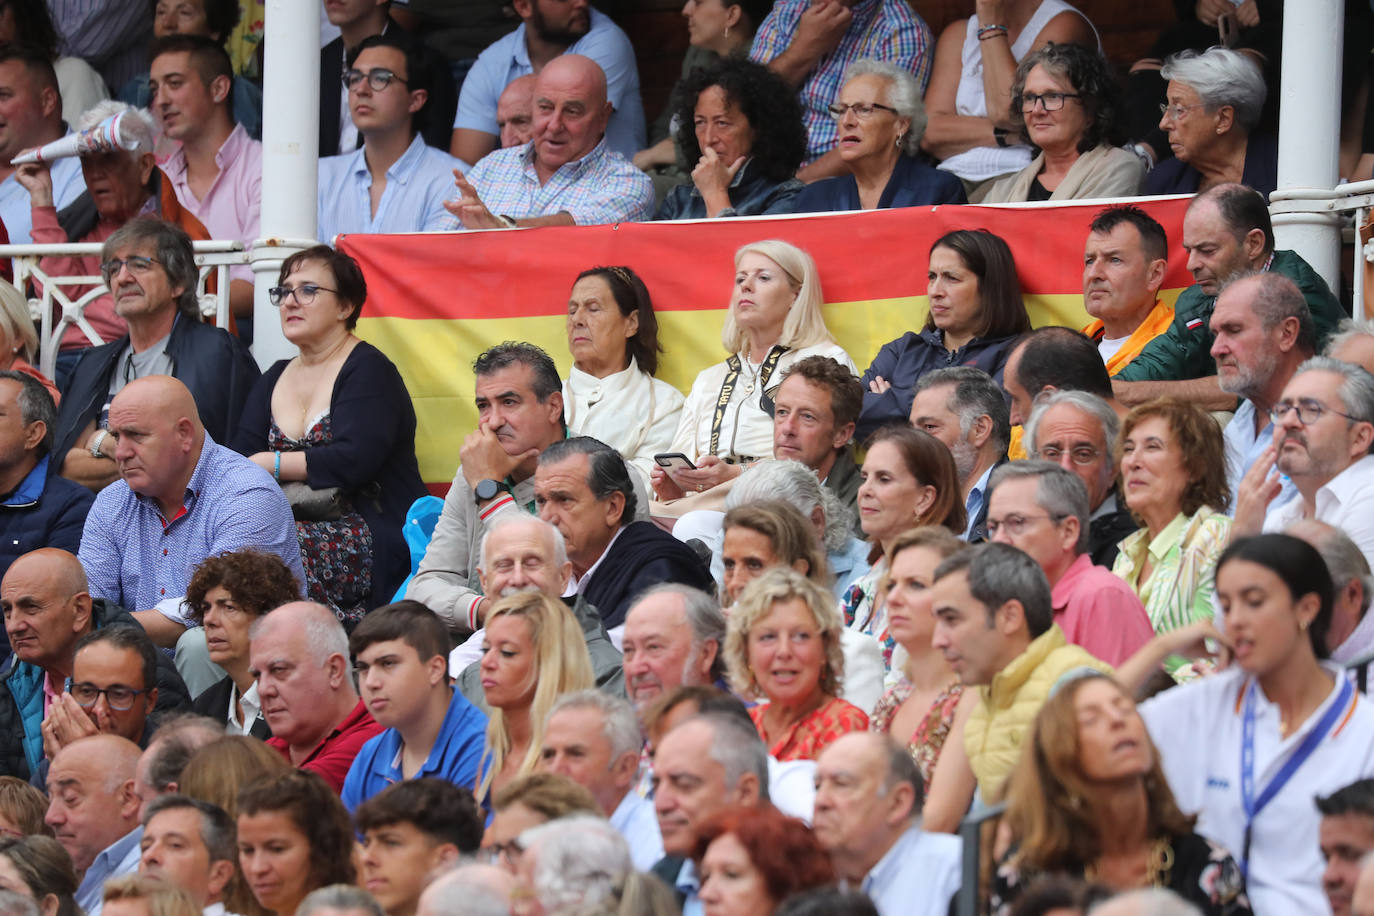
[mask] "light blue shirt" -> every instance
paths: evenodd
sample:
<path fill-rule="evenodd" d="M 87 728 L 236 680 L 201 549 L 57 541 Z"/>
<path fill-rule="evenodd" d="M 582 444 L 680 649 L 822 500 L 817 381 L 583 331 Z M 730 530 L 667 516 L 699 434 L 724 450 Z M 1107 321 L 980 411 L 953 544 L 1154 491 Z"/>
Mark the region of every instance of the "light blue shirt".
<path fill-rule="evenodd" d="M 628 845 L 635 868 L 647 872 L 663 857 L 664 851 L 656 815 L 652 803 L 632 790 L 626 793 L 609 819 L 611 826 L 624 837 Z"/>
<path fill-rule="evenodd" d="M 893 845 L 863 879 L 860 890 L 872 899 L 881 916 L 945 916 L 952 898 L 961 886 L 962 842 L 958 837 L 946 834 L 929 834 L 914 823 Z"/>
<path fill-rule="evenodd" d="M 842 601 L 848 585 L 866 573 L 870 567 L 868 556 L 871 546 L 868 542 L 851 536 L 843 551 L 828 554 L 828 559 L 834 578 L 832 590 L 837 600 Z"/>
<path fill-rule="evenodd" d="M 1246 399 L 1241 404 L 1224 430 L 1224 443 L 1227 474 L 1231 492 L 1231 503 L 1230 514 L 1234 515 L 1240 482 L 1244 475 L 1258 459 L 1263 451 L 1273 443 L 1274 428 L 1272 420 L 1268 421 L 1259 432 L 1255 433 L 1255 407 L 1252 401 Z M 1268 506 L 1269 512 L 1284 505 L 1298 495 L 1295 484 L 1285 475 L 1281 475 L 1282 488 L 1279 494 Z"/>
<path fill-rule="evenodd" d="M 634 49 L 627 35 L 605 15 L 590 8 L 590 30 L 567 49 L 566 53 L 583 55 L 596 62 L 606 74 L 608 99 L 614 108 L 605 136 L 610 147 L 628 158 L 645 147 L 645 121 Z M 497 136 L 500 132 L 497 122 L 497 102 L 502 91 L 514 79 L 534 72 L 525 39 L 526 26 L 523 22 L 513 31 L 484 49 L 463 81 L 453 128 L 473 129 Z"/>
<path fill-rule="evenodd" d="M 11 174 L 0 183 L 0 213 L 11 244 L 30 244 L 32 240 L 31 199 L 29 193 L 15 178 L 15 172 Z M 53 184 L 54 203 L 58 211 L 69 205 L 85 191 L 84 178 L 78 157 L 67 157 L 52 162 L 50 168 Z"/>
<path fill-rule="evenodd" d="M 141 856 L 141 839 L 144 829 L 140 826 L 103 850 L 86 871 L 74 897 L 88 916 L 99 916 L 102 908 L 104 883 L 110 879 L 136 873 Z"/>
<path fill-rule="evenodd" d="M 685 896 L 682 908 L 682 916 L 704 916 L 704 910 L 703 905 L 698 895 L 700 886 L 694 863 L 691 859 L 686 859 L 682 865 L 675 882 L 675 889 Z"/>
<path fill-rule="evenodd" d="M 365 157 L 366 147 L 345 154 L 322 158 L 319 163 L 318 238 L 328 241 L 343 233 L 390 233 L 442 230 L 452 219 L 443 206 L 444 200 L 456 198 L 453 169 L 467 172 L 461 161 L 440 150 L 427 146 L 418 132 L 407 149 L 386 171 L 386 185 L 374 215 L 371 207 L 370 190 L 373 182 Z"/>
<path fill-rule="evenodd" d="M 984 495 L 990 479 L 991 472 L 995 469 L 995 465 L 987 469 L 971 489 L 966 502 L 967 522 L 966 529 L 962 537 L 965 541 L 971 537 L 979 514 L 981 513 L 984 501 Z"/>

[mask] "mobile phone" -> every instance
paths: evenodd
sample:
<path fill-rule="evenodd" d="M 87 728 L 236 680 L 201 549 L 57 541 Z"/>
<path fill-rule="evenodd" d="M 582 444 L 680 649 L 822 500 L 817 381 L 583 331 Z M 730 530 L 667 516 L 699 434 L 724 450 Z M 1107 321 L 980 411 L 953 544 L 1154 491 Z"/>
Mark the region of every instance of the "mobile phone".
<path fill-rule="evenodd" d="M 669 472 L 684 470 L 697 470 L 696 466 L 685 454 L 678 452 L 671 453 L 659 453 L 654 456 L 655 462 Z"/>

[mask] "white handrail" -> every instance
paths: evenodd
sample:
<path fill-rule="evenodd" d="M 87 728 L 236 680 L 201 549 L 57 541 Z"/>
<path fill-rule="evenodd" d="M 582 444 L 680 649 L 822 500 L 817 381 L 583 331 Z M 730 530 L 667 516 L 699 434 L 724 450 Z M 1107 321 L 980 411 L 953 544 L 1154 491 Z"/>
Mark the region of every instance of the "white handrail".
<path fill-rule="evenodd" d="M 18 244 L 0 245 L 0 258 L 12 258 L 15 284 L 20 290 L 27 290 L 31 280 L 42 286 L 41 295 L 29 298 L 30 314 L 41 325 L 39 370 L 52 379 L 54 373 L 56 357 L 63 336 L 69 327 L 76 326 L 94 346 L 105 342 L 84 317 L 85 307 L 109 291 L 101 277 L 85 275 L 51 276 L 41 268 L 41 259 L 53 256 L 82 256 L 99 255 L 103 246 L 99 243 L 64 243 L 60 244 Z M 228 328 L 230 319 L 229 268 L 249 263 L 249 253 L 241 241 L 193 241 L 193 250 L 198 271 L 196 294 L 202 315 L 222 327 Z M 91 287 L 75 299 L 68 292 L 78 287 Z M 212 274 L 215 278 L 215 292 L 206 292 Z"/>

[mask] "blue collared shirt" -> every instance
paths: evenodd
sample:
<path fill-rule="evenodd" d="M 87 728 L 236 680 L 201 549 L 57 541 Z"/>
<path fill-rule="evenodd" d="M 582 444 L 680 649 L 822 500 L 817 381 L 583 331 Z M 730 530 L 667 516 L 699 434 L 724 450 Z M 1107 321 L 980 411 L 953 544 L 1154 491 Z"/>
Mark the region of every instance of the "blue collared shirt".
<path fill-rule="evenodd" d="M 607 97 L 614 109 L 606 129 L 610 147 L 629 158 L 644 147 L 646 132 L 639 77 L 634 49 L 627 35 L 606 16 L 595 9 L 590 9 L 590 30 L 567 48 L 565 53 L 586 56 L 602 67 L 607 83 Z M 526 24 L 522 24 L 483 50 L 463 81 L 453 126 L 498 135 L 497 104 L 500 94 L 508 84 L 517 78 L 534 72 L 526 43 Z"/>
<path fill-rule="evenodd" d="M 452 697 L 433 747 L 414 778 L 437 777 L 462 787 L 475 789 L 477 771 L 484 745 L 487 716 L 465 698 L 460 690 L 452 689 Z M 355 758 L 346 776 L 341 796 L 344 805 L 352 813 L 360 804 L 389 786 L 404 779 L 401 758 L 404 743 L 396 728 L 389 728 L 365 743 Z"/>
<path fill-rule="evenodd" d="M 962 841 L 953 835 L 927 833 L 914 823 L 888 850 L 863 879 L 860 889 L 872 899 L 881 916 L 946 916 L 950 901 L 961 885 Z"/>
<path fill-rule="evenodd" d="M 490 213 L 518 218 L 554 215 L 560 212 L 568 212 L 579 226 L 647 220 L 652 212 L 654 193 L 651 179 L 624 157 L 608 148 L 604 137 L 583 159 L 566 162 L 542 185 L 534 166 L 534 143 L 497 150 L 482 159 L 467 176 Z M 450 220 L 449 228 L 462 229 L 457 220 Z"/>
<path fill-rule="evenodd" d="M 74 898 L 88 916 L 99 916 L 102 908 L 104 882 L 110 879 L 136 873 L 141 856 L 141 840 L 144 829 L 140 826 L 103 850 L 85 872 Z"/>
<path fill-rule="evenodd" d="M 15 173 L 11 173 L 0 184 L 0 215 L 11 244 L 31 244 L 32 215 L 31 198 L 28 191 L 16 180 Z M 59 211 L 70 204 L 86 190 L 79 157 L 69 157 L 56 160 L 50 164 L 53 186 L 54 204 Z"/>
<path fill-rule="evenodd" d="M 190 626 L 181 602 L 194 569 L 207 557 L 250 546 L 279 556 L 301 584 L 305 582 L 294 519 L 290 505 L 270 474 L 247 458 L 214 442 L 208 433 L 186 490 L 183 512 L 169 520 L 163 518 L 156 500 L 136 494 L 124 480 L 117 480 L 98 494 L 85 523 L 78 557 L 88 576 L 91 596 L 108 599 L 129 610 L 158 609 L 173 621 Z"/>
<path fill-rule="evenodd" d="M 837 600 L 842 600 L 849 584 L 866 573 L 870 567 L 868 556 L 872 546 L 867 542 L 851 536 L 844 551 L 828 554 L 828 559 L 834 579 L 832 590 Z"/>
<path fill-rule="evenodd" d="M 700 884 L 693 860 L 689 858 L 683 862 L 674 884 L 676 890 L 684 895 L 684 901 L 681 912 L 683 916 L 704 916 L 704 908 L 699 896 Z"/>
<path fill-rule="evenodd" d="M 1224 430 L 1226 468 L 1231 490 L 1231 514 L 1234 515 L 1241 480 L 1267 447 L 1273 443 L 1274 425 L 1269 419 L 1257 434 L 1255 430 L 1256 408 L 1251 400 L 1245 398 Z M 1268 506 L 1269 512 L 1286 504 L 1298 494 L 1295 484 L 1285 475 L 1281 475 L 1282 488 L 1279 494 Z"/>
<path fill-rule="evenodd" d="M 652 803 L 632 790 L 627 792 L 609 818 L 610 825 L 619 832 L 627 842 L 635 868 L 641 871 L 650 871 L 654 864 L 663 858 L 664 852 L 655 810 Z"/>
<path fill-rule="evenodd" d="M 453 170 L 467 171 L 462 162 L 442 151 L 426 145 L 418 132 L 406 151 L 386 170 L 386 185 L 374 215 L 371 206 L 372 177 L 365 157 L 366 146 L 350 153 L 322 158 L 319 163 L 318 216 L 318 237 L 327 241 L 343 233 L 375 233 L 433 231 L 444 229 L 452 221 L 442 202 L 456 197 Z"/>
<path fill-rule="evenodd" d="M 966 529 L 963 535 L 964 540 L 969 539 L 972 535 L 978 517 L 982 509 L 986 491 L 994 465 L 987 469 L 971 489 L 966 502 L 967 522 Z"/>

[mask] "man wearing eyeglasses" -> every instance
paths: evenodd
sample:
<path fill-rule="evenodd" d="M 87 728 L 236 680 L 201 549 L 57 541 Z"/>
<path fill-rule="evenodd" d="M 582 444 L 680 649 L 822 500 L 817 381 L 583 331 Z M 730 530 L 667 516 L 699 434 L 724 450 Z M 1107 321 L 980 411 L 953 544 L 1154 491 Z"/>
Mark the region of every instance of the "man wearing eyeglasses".
<path fill-rule="evenodd" d="M 1374 437 L 1374 376 L 1358 366 L 1327 357 L 1314 357 L 1301 364 L 1269 413 L 1273 424 L 1272 442 L 1242 480 L 1234 530 L 1239 534 L 1266 532 L 1281 532 L 1300 520 L 1314 519 L 1340 529 L 1374 562 Z M 1279 491 L 1279 474 L 1291 480 L 1300 496 L 1278 506 L 1270 503 Z"/>
<path fill-rule="evenodd" d="M 118 735 L 142 747 L 150 736 L 149 717 L 157 703 L 158 691 L 156 680 L 157 650 L 139 627 L 123 624 L 92 631 L 78 641 L 73 658 L 72 673 L 65 685 L 65 692 L 54 701 L 43 724 L 44 745 L 50 760 L 63 748 L 82 737 L 98 733 Z"/>
<path fill-rule="evenodd" d="M 1069 642 L 1080 646 L 1112 666 L 1121 664 L 1153 637 L 1153 628 L 1141 602 L 1125 580 L 1094 564 L 1088 554 L 1088 495 L 1081 479 L 1069 470 L 1046 461 L 1021 461 L 1002 466 L 992 476 L 989 500 L 988 531 L 990 540 L 1016 547 L 1031 557 L 1040 566 L 1050 586 L 1054 619 Z"/>
<path fill-rule="evenodd" d="M 229 442 L 240 418 L 248 393 L 260 374 L 256 363 L 242 342 L 225 331 L 202 322 L 196 295 L 197 271 L 189 237 L 174 225 L 156 220 L 132 220 L 105 240 L 100 256 L 102 273 L 115 298 L 115 311 L 128 325 L 128 334 L 82 353 L 59 408 L 53 454 L 62 476 L 99 491 L 119 477 L 115 454 L 116 441 L 109 432 L 108 413 L 111 400 L 128 382 L 153 374 L 170 375 L 182 381 L 190 391 L 203 426 L 215 441 Z"/>
<path fill-rule="evenodd" d="M 455 172 L 466 173 L 466 165 L 439 149 L 427 146 L 419 130 L 429 114 L 429 98 L 436 78 L 421 53 L 417 39 L 390 33 L 364 38 L 342 80 L 347 92 L 349 115 L 363 141 L 361 148 L 321 159 L 319 165 L 318 238 L 328 241 L 340 233 L 433 231 L 444 228 L 450 219 L 442 204 L 450 192 Z"/>

